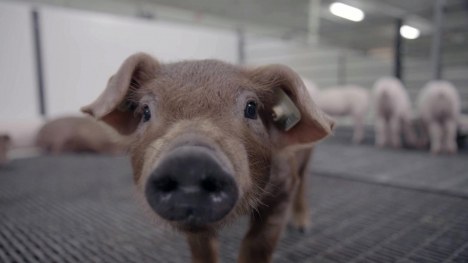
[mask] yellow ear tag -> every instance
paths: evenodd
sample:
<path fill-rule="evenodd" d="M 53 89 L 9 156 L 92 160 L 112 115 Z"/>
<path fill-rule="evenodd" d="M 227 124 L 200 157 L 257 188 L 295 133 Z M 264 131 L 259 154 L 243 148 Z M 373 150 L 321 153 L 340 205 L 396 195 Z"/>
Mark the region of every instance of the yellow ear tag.
<path fill-rule="evenodd" d="M 275 98 L 275 102 L 272 108 L 272 115 L 273 119 L 278 125 L 282 130 L 287 131 L 293 127 L 300 121 L 301 117 L 300 112 L 293 102 L 285 92 L 279 88 L 274 89 Z"/>

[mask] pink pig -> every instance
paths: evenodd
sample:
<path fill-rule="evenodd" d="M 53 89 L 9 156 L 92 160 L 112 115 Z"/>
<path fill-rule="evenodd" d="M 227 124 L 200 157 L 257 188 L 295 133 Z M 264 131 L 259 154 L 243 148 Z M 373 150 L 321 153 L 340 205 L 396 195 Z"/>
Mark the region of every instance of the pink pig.
<path fill-rule="evenodd" d="M 364 136 L 364 118 L 368 111 L 370 102 L 370 96 L 368 91 L 364 88 L 354 85 L 350 85 L 340 86 L 319 90 L 315 84 L 307 79 L 303 79 L 306 87 L 313 100 L 320 109 L 329 115 L 337 117 L 342 116 L 351 116 L 354 126 L 353 143 L 358 144 L 361 142 Z"/>
<path fill-rule="evenodd" d="M 378 79 L 373 88 L 376 117 L 375 128 L 376 136 L 375 145 L 378 147 L 384 147 L 390 143 L 394 148 L 399 148 L 402 146 L 401 137 L 402 131 L 409 146 L 417 146 L 418 143 L 415 131 L 412 123 L 413 113 L 410 99 L 407 92 L 404 87 L 402 82 L 398 79 L 393 77 L 385 77 Z"/>
<path fill-rule="evenodd" d="M 449 81 L 437 80 L 435 81 L 431 81 L 425 85 L 418 95 L 417 103 L 417 107 L 420 119 L 421 120 L 426 131 L 428 131 L 430 140 L 430 149 L 433 154 L 437 154 L 444 151 L 453 154 L 457 152 L 457 148 L 456 137 L 460 114 L 460 97 L 458 91 Z M 427 145 L 428 139 L 426 134 L 423 138 L 423 142 Z"/>

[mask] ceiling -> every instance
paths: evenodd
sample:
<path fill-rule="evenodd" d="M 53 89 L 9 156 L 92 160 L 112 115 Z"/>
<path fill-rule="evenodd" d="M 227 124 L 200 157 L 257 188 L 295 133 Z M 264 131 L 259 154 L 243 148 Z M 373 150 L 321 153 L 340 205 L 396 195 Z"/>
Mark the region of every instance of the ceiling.
<path fill-rule="evenodd" d="M 128 15 L 137 15 L 147 18 L 173 19 L 191 23 L 200 23 L 205 25 L 242 28 L 248 37 L 277 37 L 293 41 L 306 42 L 309 35 L 309 1 L 321 1 L 319 12 L 319 42 L 365 52 L 373 52 L 377 50 L 386 50 L 391 53 L 396 33 L 396 22 L 398 18 L 403 19 L 404 23 L 416 27 L 421 30 L 421 35 L 417 40 L 404 40 L 404 52 L 408 57 L 425 58 L 429 57 L 433 27 L 432 19 L 435 0 L 22 0 L 30 2 L 51 4 Z M 468 0 L 447 0 L 443 39 L 444 56 L 452 64 L 468 65 Z M 364 20 L 358 23 L 349 21 L 332 15 L 328 9 L 333 1 L 339 1 L 362 9 L 366 15 Z"/>
<path fill-rule="evenodd" d="M 353 48 L 365 50 L 387 46 L 392 46 L 396 33 L 396 21 L 399 17 L 406 23 L 421 29 L 422 33 L 421 37 L 415 40 L 405 40 L 407 55 L 419 57 L 428 55 L 432 34 L 432 20 L 434 0 L 373 0 L 360 2 L 371 2 L 376 5 L 371 12 L 366 12 L 366 17 L 361 23 L 356 23 L 350 22 L 346 24 L 324 19 L 322 21 L 320 33 L 325 39 L 336 43 L 340 43 Z M 464 0 L 447 0 L 447 4 L 444 27 L 443 41 L 445 50 L 452 52 L 455 51 L 468 51 L 468 1 Z M 327 6 L 334 1 L 330 0 L 325 0 L 321 2 Z M 393 8 L 390 12 L 384 11 Z"/>
<path fill-rule="evenodd" d="M 396 22 L 398 18 L 403 19 L 404 23 L 421 29 L 421 37 L 415 40 L 405 40 L 404 44 L 406 56 L 424 58 L 429 56 L 433 25 L 432 21 L 435 0 L 340 0 L 340 1 L 362 9 L 367 15 L 362 22 L 356 23 L 333 16 L 328 10 L 329 5 L 337 0 L 321 0 L 319 31 L 320 41 L 333 44 L 339 46 L 367 52 L 373 50 L 392 49 L 396 33 Z M 127 2 L 148 2 L 190 10 L 203 14 L 213 15 L 234 21 L 247 30 L 259 25 L 265 28 L 277 28 L 276 32 L 254 30 L 249 36 L 259 36 L 271 34 L 294 41 L 305 41 L 309 32 L 308 26 L 309 16 L 309 0 L 194 0 L 190 1 L 182 0 L 119 0 Z M 456 59 L 454 63 L 461 63 L 468 66 L 468 0 L 447 0 L 443 39 L 444 55 L 455 57 L 459 54 L 465 59 Z"/>

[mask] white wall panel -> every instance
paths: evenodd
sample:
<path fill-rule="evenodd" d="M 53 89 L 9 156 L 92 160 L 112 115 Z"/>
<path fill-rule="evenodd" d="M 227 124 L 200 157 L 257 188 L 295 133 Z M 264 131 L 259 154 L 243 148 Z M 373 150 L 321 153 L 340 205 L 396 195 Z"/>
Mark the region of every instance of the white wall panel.
<path fill-rule="evenodd" d="M 209 29 L 194 26 L 141 20 L 94 13 L 52 8 L 40 8 L 44 57 L 46 98 L 49 116 L 54 116 L 78 112 L 80 107 L 93 101 L 105 87 L 109 77 L 115 73 L 125 58 L 136 52 L 147 52 L 165 63 L 185 59 L 196 59 L 215 58 L 236 63 L 238 58 L 237 36 L 235 32 Z"/>
<path fill-rule="evenodd" d="M 39 108 L 37 96 L 37 92 L 36 79 L 31 12 L 29 6 L 25 5 L 1 2 L 0 5 L 0 121 L 18 121 L 35 119 L 39 117 Z"/>

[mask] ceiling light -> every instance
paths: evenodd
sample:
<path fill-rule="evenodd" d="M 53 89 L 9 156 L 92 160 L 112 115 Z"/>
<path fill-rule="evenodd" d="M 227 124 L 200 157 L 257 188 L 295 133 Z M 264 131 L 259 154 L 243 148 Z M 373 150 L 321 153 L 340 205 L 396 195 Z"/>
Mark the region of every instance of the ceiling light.
<path fill-rule="evenodd" d="M 403 25 L 400 29 L 400 35 L 407 39 L 415 39 L 419 37 L 420 35 L 420 30 L 416 28 L 407 25 Z"/>
<path fill-rule="evenodd" d="M 362 21 L 363 20 L 365 15 L 363 11 L 359 9 L 339 2 L 336 2 L 330 5 L 330 9 L 331 13 L 337 16 L 356 22 Z"/>

